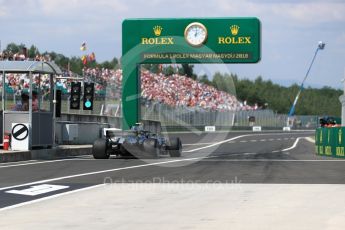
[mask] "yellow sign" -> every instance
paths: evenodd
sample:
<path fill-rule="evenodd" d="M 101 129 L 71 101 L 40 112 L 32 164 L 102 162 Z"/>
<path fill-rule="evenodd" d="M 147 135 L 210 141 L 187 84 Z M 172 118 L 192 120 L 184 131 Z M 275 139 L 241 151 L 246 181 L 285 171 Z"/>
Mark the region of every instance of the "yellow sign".
<path fill-rule="evenodd" d="M 330 146 L 325 146 L 325 153 L 324 151 L 325 155 L 331 156 L 332 154 L 332 147 Z"/>
<path fill-rule="evenodd" d="M 231 27 L 230 25 L 230 30 L 232 35 L 235 36 L 238 34 L 239 30 L 240 27 L 237 25 L 232 25 Z"/>
<path fill-rule="evenodd" d="M 218 37 L 218 44 L 231 44 L 235 45 L 240 44 L 251 44 L 251 42 L 250 37 L 231 37 L 227 36 L 229 37 Z"/>
<path fill-rule="evenodd" d="M 225 54 L 219 53 L 146 53 L 142 54 L 142 60 L 149 59 L 160 59 L 162 60 L 167 59 L 171 59 L 182 60 L 191 59 L 202 60 L 207 59 L 211 60 L 212 59 L 216 60 L 223 59 L 246 59 L 251 57 L 248 53 L 223 53 Z"/>
<path fill-rule="evenodd" d="M 345 156 L 344 147 L 336 147 L 336 156 Z"/>
<path fill-rule="evenodd" d="M 322 133 L 323 135 L 322 129 L 320 132 L 320 143 L 322 143 L 323 139 Z"/>
<path fill-rule="evenodd" d="M 236 45 L 251 44 L 251 37 L 249 36 L 242 36 L 236 37 L 236 35 L 238 35 L 240 27 L 237 25 L 231 25 L 230 27 L 230 31 L 232 36 L 219 36 L 218 39 L 218 44 L 223 44 L 228 45 L 233 44 L 231 45 Z"/>
<path fill-rule="evenodd" d="M 142 38 L 142 40 L 141 44 L 148 45 L 148 44 L 151 45 L 170 45 L 174 44 L 173 38 L 171 37 L 166 37 L 168 38 L 162 37 L 160 38 Z"/>
<path fill-rule="evenodd" d="M 174 43 L 174 38 L 172 37 L 158 37 L 162 35 L 163 27 L 161 26 L 157 25 L 153 27 L 153 34 L 157 37 L 149 37 L 151 38 L 143 37 L 141 39 L 141 44 L 144 45 L 173 45 Z"/>
<path fill-rule="evenodd" d="M 160 36 L 163 29 L 162 27 L 157 25 L 158 26 L 153 27 L 154 34 L 157 36 Z"/>
<path fill-rule="evenodd" d="M 342 144 L 342 129 L 339 129 L 338 134 L 338 140 L 339 144 Z"/>

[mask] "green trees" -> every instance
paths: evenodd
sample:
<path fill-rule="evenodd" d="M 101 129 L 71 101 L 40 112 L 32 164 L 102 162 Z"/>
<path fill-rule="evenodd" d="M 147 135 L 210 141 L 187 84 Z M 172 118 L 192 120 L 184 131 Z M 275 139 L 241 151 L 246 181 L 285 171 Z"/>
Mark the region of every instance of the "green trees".
<path fill-rule="evenodd" d="M 246 79 L 242 79 L 234 78 L 234 82 L 236 89 L 238 99 L 242 101 L 246 100 L 248 104 L 252 105 L 255 103 L 262 107 L 266 107 L 284 115 L 288 113 L 300 86 L 296 84 L 286 87 L 275 84 L 270 80 L 265 81 L 259 76 L 253 81 Z M 342 90 L 338 90 L 326 87 L 320 89 L 310 88 L 310 87 L 303 90 L 295 110 L 296 115 L 329 115 L 340 116 L 341 112 L 341 104 L 338 99 L 341 94 L 342 96 Z"/>
<path fill-rule="evenodd" d="M 203 75 L 202 75 L 198 77 L 198 81 L 208 85 L 213 85 L 211 81 L 209 80 L 207 75 L 205 74 Z"/>
<path fill-rule="evenodd" d="M 194 65 L 189 64 L 185 63 L 181 64 L 182 68 L 179 69 L 179 74 L 184 75 L 186 75 L 191 78 L 195 80 L 197 77 L 196 73 L 195 75 L 194 72 Z"/>
<path fill-rule="evenodd" d="M 233 76 L 235 75 L 230 75 L 226 74 L 222 75 L 221 73 L 217 72 L 213 75 L 212 86 L 213 86 L 219 90 L 226 92 L 233 95 L 236 95 L 236 89 L 234 83 Z"/>
<path fill-rule="evenodd" d="M 9 43 L 6 48 L 5 50 L 8 52 L 11 52 L 13 54 L 23 51 L 21 50 L 26 46 L 23 44 L 18 45 L 14 43 Z"/>
<path fill-rule="evenodd" d="M 275 84 L 270 80 L 265 80 L 259 75 L 255 80 L 251 80 L 244 78 L 240 80 L 236 74 L 223 74 L 216 71 L 211 82 L 206 75 L 199 76 L 198 80 L 206 84 L 213 86 L 219 90 L 227 92 L 236 96 L 241 101 L 245 101 L 250 105 L 257 105 L 262 108 L 267 108 L 281 114 L 288 114 L 288 113 L 296 95 L 299 90 L 300 86 L 296 84 L 286 87 Z M 310 87 L 303 90 L 295 110 L 296 115 L 327 115 L 340 116 L 341 112 L 341 104 L 338 98 L 343 93 L 342 90 L 338 90 L 328 87 L 324 87 L 320 89 L 310 88 Z"/>
<path fill-rule="evenodd" d="M 36 46 L 32 45 L 31 46 L 28 51 L 28 54 L 29 58 L 34 59 L 32 58 L 36 58 L 34 57 L 39 54 L 38 48 Z"/>

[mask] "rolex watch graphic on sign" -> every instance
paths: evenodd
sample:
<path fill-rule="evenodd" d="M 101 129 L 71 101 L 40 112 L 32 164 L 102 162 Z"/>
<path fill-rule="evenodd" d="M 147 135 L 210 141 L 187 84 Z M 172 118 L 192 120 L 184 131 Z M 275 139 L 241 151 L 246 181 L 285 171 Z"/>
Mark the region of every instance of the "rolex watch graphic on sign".
<path fill-rule="evenodd" d="M 185 39 L 189 45 L 196 47 L 203 45 L 206 42 L 207 38 L 207 28 L 202 24 L 198 22 L 192 22 L 194 23 L 190 23 L 185 29 L 185 31 L 184 33 Z"/>

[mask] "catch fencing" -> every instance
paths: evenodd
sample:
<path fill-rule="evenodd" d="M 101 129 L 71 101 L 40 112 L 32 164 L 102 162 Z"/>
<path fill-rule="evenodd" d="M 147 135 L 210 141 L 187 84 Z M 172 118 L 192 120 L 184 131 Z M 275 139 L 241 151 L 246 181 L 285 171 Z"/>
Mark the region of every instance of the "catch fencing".
<path fill-rule="evenodd" d="M 161 122 L 163 126 L 191 126 L 195 127 L 204 126 L 233 127 L 237 127 L 241 128 L 253 126 L 259 126 L 278 129 L 287 126 L 287 122 L 288 116 L 284 114 L 278 114 L 271 110 L 234 111 L 210 111 L 199 109 L 194 109 L 183 107 L 177 107 L 173 108 L 163 104 L 155 104 L 148 106 L 142 106 L 141 113 L 142 111 L 142 119 L 162 121 Z M 296 129 L 314 129 L 318 127 L 318 116 L 295 116 L 291 122 L 291 126 Z"/>

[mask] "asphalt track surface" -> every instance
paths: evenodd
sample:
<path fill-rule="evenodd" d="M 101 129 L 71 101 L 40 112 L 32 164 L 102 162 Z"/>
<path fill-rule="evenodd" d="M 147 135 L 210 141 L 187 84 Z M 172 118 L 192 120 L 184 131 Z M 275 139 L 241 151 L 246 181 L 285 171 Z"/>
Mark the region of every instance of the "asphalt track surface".
<path fill-rule="evenodd" d="M 299 132 L 268 132 L 258 133 L 248 132 L 193 134 L 186 133 L 178 134 L 181 138 L 183 143 L 183 153 L 181 158 L 174 158 L 164 157 L 157 159 L 121 159 L 114 157 L 107 160 L 96 160 L 87 155 L 78 157 L 47 161 L 31 161 L 0 164 L 0 211 L 31 204 L 31 202 L 79 191 L 108 183 L 250 183 L 273 184 L 345 184 L 345 160 L 316 156 L 314 152 L 315 147 L 310 139 L 315 133 L 310 131 L 301 131 Z M 59 187 L 55 190 L 49 188 L 49 186 Z"/>

